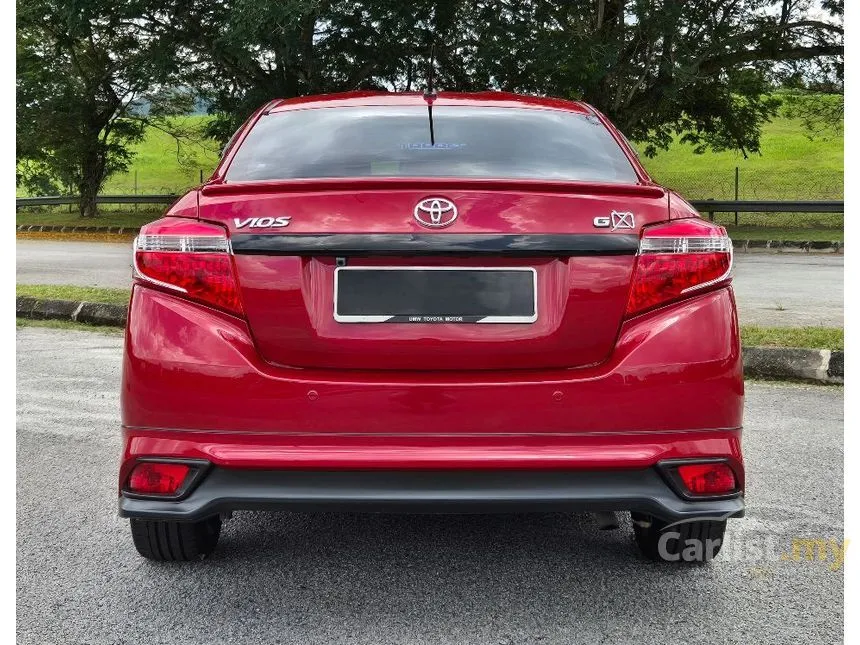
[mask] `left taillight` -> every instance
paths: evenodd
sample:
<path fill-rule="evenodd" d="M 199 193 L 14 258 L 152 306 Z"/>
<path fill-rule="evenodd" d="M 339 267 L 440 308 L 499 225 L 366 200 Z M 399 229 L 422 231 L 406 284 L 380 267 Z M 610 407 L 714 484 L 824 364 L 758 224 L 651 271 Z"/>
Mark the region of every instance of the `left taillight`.
<path fill-rule="evenodd" d="M 217 225 L 168 217 L 143 226 L 134 243 L 134 255 L 135 275 L 141 281 L 173 292 L 185 298 L 206 304 L 235 315 L 242 315 L 243 311 L 228 238 L 225 229 Z"/>

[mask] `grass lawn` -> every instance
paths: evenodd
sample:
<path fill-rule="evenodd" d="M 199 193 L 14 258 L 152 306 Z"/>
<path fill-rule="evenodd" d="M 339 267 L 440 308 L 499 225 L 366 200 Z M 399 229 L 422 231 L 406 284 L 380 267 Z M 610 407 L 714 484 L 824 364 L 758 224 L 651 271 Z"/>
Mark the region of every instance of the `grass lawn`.
<path fill-rule="evenodd" d="M 727 227 L 731 237 L 736 240 L 767 240 L 790 241 L 810 241 L 839 242 L 844 241 L 844 230 L 840 228 L 802 228 L 782 226 L 750 226 L 742 225 L 738 227 L 732 226 Z"/>
<path fill-rule="evenodd" d="M 124 328 L 111 326 L 94 325 L 62 320 L 40 320 L 34 319 L 16 318 L 16 327 L 36 327 L 56 329 L 83 331 L 97 331 L 113 335 L 121 336 L 124 332 Z"/>
<path fill-rule="evenodd" d="M 776 199 L 797 200 L 842 199 L 844 195 L 844 141 L 842 136 L 808 139 L 800 121 L 778 118 L 762 128 L 761 152 L 745 159 L 741 153 L 729 152 L 709 152 L 696 156 L 691 145 L 675 143 L 666 151 L 661 151 L 653 158 L 642 157 L 643 164 L 655 180 L 676 190 L 689 199 L 734 199 L 734 179 L 735 167 L 739 167 L 739 199 Z"/>
<path fill-rule="evenodd" d="M 27 296 L 42 299 L 71 300 L 124 305 L 128 304 L 130 293 L 129 289 L 85 287 L 66 285 L 25 285 L 17 284 L 16 289 L 16 296 Z"/>
<path fill-rule="evenodd" d="M 132 147 L 135 155 L 130 172 L 111 176 L 102 192 L 106 194 L 135 194 L 135 173 L 137 182 L 137 194 L 179 194 L 200 183 L 200 172 L 203 171 L 203 178 L 209 178 L 219 159 L 219 144 L 213 140 L 207 140 L 201 145 L 187 148 L 184 152 L 188 154 L 181 164 L 178 158 L 175 140 L 166 133 L 150 127 L 144 140 Z M 205 125 L 208 116 L 187 116 L 180 118 L 184 126 L 201 127 Z"/>
<path fill-rule="evenodd" d="M 128 228 L 137 228 L 160 217 L 164 209 L 153 210 L 148 204 L 146 209 L 123 211 L 117 210 L 100 212 L 99 217 L 90 219 L 80 217 L 76 211 L 69 214 L 67 207 L 46 207 L 34 212 L 18 210 L 16 214 L 16 225 L 48 225 L 71 226 L 114 226 Z"/>
<path fill-rule="evenodd" d="M 772 328 L 749 325 L 741 327 L 742 345 L 747 346 L 764 346 L 787 347 L 844 350 L 844 328 L 813 327 L 785 328 Z"/>

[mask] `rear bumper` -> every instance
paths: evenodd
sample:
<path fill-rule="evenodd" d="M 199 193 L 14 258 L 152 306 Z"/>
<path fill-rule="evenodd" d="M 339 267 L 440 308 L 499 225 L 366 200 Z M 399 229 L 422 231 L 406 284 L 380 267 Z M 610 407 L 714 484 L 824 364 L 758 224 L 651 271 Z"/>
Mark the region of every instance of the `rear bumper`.
<path fill-rule="evenodd" d="M 148 457 L 204 459 L 214 466 L 201 487 L 181 503 L 121 499 L 121 511 L 128 516 L 172 516 L 189 519 L 205 514 L 244 508 L 320 508 L 483 510 L 492 509 L 637 510 L 673 518 L 685 515 L 737 512 L 742 502 L 683 502 L 652 470 L 663 459 L 718 457 L 729 459 L 744 489 L 741 441 L 743 378 L 737 325 L 731 289 L 723 288 L 628 321 L 622 326 L 613 354 L 602 364 L 580 369 L 424 372 L 288 369 L 262 362 L 243 321 L 150 289 L 135 287 L 129 313 L 122 390 L 124 451 L 119 484 L 123 484 L 137 459 Z M 447 473 L 427 480 L 426 472 Z"/>
<path fill-rule="evenodd" d="M 596 471 L 335 471 L 242 470 L 211 468 L 200 484 L 182 501 L 166 501 L 120 497 L 120 516 L 132 518 L 193 521 L 233 510 L 336 511 L 436 513 L 633 511 L 644 513 L 669 521 L 708 517 L 740 517 L 745 512 L 742 496 L 723 500 L 685 501 L 676 494 L 654 468 Z"/>

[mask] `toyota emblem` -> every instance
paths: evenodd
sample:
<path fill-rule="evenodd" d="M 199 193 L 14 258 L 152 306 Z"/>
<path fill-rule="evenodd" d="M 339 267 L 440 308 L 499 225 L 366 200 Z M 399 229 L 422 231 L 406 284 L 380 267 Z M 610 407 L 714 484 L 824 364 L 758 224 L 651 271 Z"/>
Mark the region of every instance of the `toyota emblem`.
<path fill-rule="evenodd" d="M 432 228 L 442 228 L 450 225 L 456 220 L 458 213 L 456 206 L 449 200 L 437 197 L 432 197 L 421 200 L 415 207 L 413 215 L 417 221 L 424 226 Z"/>

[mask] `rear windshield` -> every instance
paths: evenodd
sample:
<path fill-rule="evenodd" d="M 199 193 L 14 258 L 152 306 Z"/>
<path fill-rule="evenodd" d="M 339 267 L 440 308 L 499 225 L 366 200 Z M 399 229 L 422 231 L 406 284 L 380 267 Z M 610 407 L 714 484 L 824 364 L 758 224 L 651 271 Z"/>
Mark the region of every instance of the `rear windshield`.
<path fill-rule="evenodd" d="M 594 116 L 550 110 L 480 107 L 436 106 L 433 110 L 434 137 L 432 144 L 427 106 L 391 107 L 362 107 L 309 109 L 269 114 L 261 118 L 238 149 L 226 175 L 227 181 L 252 181 L 306 178 L 359 177 L 463 177 L 508 178 L 636 183 L 637 178 L 626 156 L 605 127 Z"/>

